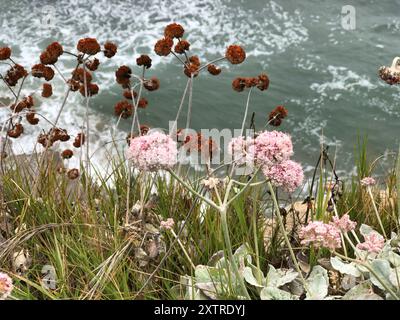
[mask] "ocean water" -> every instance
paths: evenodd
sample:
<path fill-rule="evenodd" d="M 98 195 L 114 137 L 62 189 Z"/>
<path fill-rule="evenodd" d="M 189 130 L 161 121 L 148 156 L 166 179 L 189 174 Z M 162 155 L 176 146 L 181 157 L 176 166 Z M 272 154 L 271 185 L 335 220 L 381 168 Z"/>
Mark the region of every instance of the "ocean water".
<path fill-rule="evenodd" d="M 104 144 L 110 140 L 110 133 L 117 121 L 113 114 L 113 106 L 121 97 L 122 89 L 115 83 L 114 72 L 121 64 L 128 64 L 138 73 L 135 61 L 138 54 L 150 54 L 154 63 L 147 75 L 159 77 L 162 85 L 158 91 L 144 94 L 150 105 L 140 113 L 141 122 L 154 127 L 168 127 L 168 120 L 174 118 L 187 80 L 178 62 L 172 57 L 162 58 L 155 55 L 153 49 L 155 41 L 162 36 L 164 25 L 174 21 L 182 24 L 186 31 L 186 37 L 191 43 L 191 53 L 199 56 L 202 63 L 222 56 L 228 44 L 241 43 L 247 51 L 247 58 L 244 64 L 233 66 L 223 61 L 221 75 L 213 77 L 205 73 L 196 78 L 194 85 L 192 127 L 196 129 L 209 128 L 240 128 L 247 94 L 231 90 L 231 80 L 238 76 L 254 76 L 265 71 L 271 79 L 270 87 L 266 92 L 255 91 L 251 98 L 250 113 L 255 112 L 257 128 L 262 127 L 269 112 L 277 105 L 285 105 L 290 114 L 281 129 L 292 134 L 295 147 L 295 158 L 301 161 L 307 172 L 317 159 L 321 139 L 330 146 L 330 151 L 336 154 L 337 169 L 348 173 L 354 169 L 354 149 L 358 135 L 368 135 L 371 158 L 385 155 L 378 164 L 378 169 L 391 161 L 390 153 L 399 146 L 400 88 L 386 85 L 376 76 L 379 66 L 388 65 L 399 52 L 400 0 L 359 0 L 354 3 L 356 24 L 354 31 L 342 27 L 342 9 L 349 1 L 307 0 L 300 1 L 282 0 L 269 1 L 211 0 L 195 1 L 177 0 L 88 0 L 84 1 L 72 0 L 44 1 L 0 0 L 0 46 L 7 45 L 12 46 L 14 59 L 27 67 L 39 61 L 40 52 L 54 40 L 60 41 L 66 50 L 74 51 L 77 41 L 83 37 L 95 37 L 102 43 L 109 39 L 119 45 L 118 54 L 112 59 L 102 58 L 99 70 L 95 72 L 94 80 L 100 87 L 100 93 L 90 100 L 91 137 L 93 157 L 99 163 L 104 163 Z M 40 98 L 40 79 L 29 80 L 23 90 L 23 94 L 34 94 L 38 101 L 38 112 L 54 120 L 65 93 L 61 78 L 53 80 L 54 96 L 47 100 Z M 85 111 L 84 98 L 78 93 L 71 94 L 59 124 L 70 129 L 72 134 L 79 131 Z M 27 126 L 24 136 L 13 145 L 19 150 L 29 152 L 37 129 Z M 69 75 L 74 63 L 70 57 L 62 56 L 59 66 L 65 76 Z M 124 138 L 129 130 L 130 121 L 121 121 L 116 138 Z M 0 85 L 0 98 L 5 102 L 9 95 L 5 87 Z M 0 107 L 0 117 L 4 116 L 5 109 Z M 184 125 L 185 112 L 179 124 Z M 0 64 L 0 73 L 7 67 Z"/>

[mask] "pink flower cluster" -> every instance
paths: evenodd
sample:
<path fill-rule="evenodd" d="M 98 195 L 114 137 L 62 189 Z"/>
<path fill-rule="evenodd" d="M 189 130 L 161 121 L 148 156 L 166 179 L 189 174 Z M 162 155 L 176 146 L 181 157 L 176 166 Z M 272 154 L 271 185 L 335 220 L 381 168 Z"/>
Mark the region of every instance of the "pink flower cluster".
<path fill-rule="evenodd" d="M 0 273 L 0 300 L 4 300 L 8 298 L 11 293 L 13 289 L 12 279 L 6 274 L 1 272 Z"/>
<path fill-rule="evenodd" d="M 270 166 L 263 166 L 262 170 L 264 174 L 272 183 L 274 185 L 278 187 L 282 187 L 286 191 L 290 193 L 294 192 L 296 188 L 300 186 L 303 180 L 304 176 L 303 171 L 301 165 L 291 160 L 287 160 L 280 163 Z"/>
<path fill-rule="evenodd" d="M 365 242 L 357 244 L 357 248 L 361 250 L 365 250 L 371 253 L 379 253 L 382 249 L 384 245 L 385 241 L 383 237 L 379 234 L 375 232 L 371 232 L 370 234 L 364 236 Z"/>
<path fill-rule="evenodd" d="M 166 219 L 168 220 L 162 221 L 161 220 L 160 225 L 162 229 L 164 229 L 168 230 L 172 229 L 175 223 L 173 219 L 171 218 Z"/>
<path fill-rule="evenodd" d="M 248 137 L 238 137 L 231 140 L 228 146 L 228 151 L 233 157 L 233 161 L 238 165 L 247 165 L 252 168 L 254 164 L 259 165 L 264 174 L 275 186 L 283 188 L 287 192 L 294 192 L 296 188 L 301 185 L 304 177 L 301 165 L 289 159 L 293 154 L 293 147 L 291 137 L 287 134 L 277 131 L 265 131 L 258 134 L 255 139 Z"/>
<path fill-rule="evenodd" d="M 127 158 L 135 168 L 145 171 L 156 171 L 162 169 L 168 169 L 173 167 L 177 161 L 177 146 L 176 142 L 172 140 L 170 136 L 159 132 L 154 132 L 147 135 L 136 137 L 132 139 L 126 153 Z"/>
<path fill-rule="evenodd" d="M 320 221 L 311 222 L 306 226 L 302 227 L 300 231 L 301 244 L 305 245 L 311 243 L 312 243 L 318 247 L 325 247 L 331 250 L 341 247 L 341 239 L 340 234 L 354 230 L 356 226 L 356 222 L 350 220 L 349 214 L 346 214 L 341 217 L 343 218 L 334 217 L 332 221 L 328 223 L 324 223 Z"/>
<path fill-rule="evenodd" d="M 376 184 L 376 180 L 374 178 L 370 177 L 366 177 L 361 180 L 361 185 L 366 187 L 373 186 Z"/>
<path fill-rule="evenodd" d="M 299 235 L 302 240 L 300 244 L 306 245 L 312 243 L 318 247 L 325 247 L 331 250 L 341 247 L 341 241 L 340 232 L 338 228 L 331 224 L 327 224 L 320 221 L 314 221 L 303 227 L 300 231 Z"/>

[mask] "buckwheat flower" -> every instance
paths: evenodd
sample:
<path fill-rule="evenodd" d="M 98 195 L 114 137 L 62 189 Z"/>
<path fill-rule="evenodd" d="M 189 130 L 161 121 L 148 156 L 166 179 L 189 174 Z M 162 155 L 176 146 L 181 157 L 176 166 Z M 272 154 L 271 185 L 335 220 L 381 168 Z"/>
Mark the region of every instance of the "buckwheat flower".
<path fill-rule="evenodd" d="M 399 57 L 395 57 L 393 61 L 391 66 L 389 67 L 384 66 L 380 67 L 378 72 L 381 79 L 387 83 L 391 85 L 392 85 L 400 83 L 400 67 L 399 63 L 400 59 Z"/>
<path fill-rule="evenodd" d="M 149 134 L 137 137 L 130 140 L 130 144 L 127 150 L 126 155 L 133 167 L 143 171 L 156 171 L 162 169 L 170 169 L 177 163 L 177 146 L 176 142 L 172 140 L 170 136 L 159 132 L 154 132 Z"/>
<path fill-rule="evenodd" d="M 39 122 L 39 118 L 36 117 L 36 113 L 33 111 L 31 111 L 26 114 L 26 120 L 32 125 L 37 125 Z"/>
<path fill-rule="evenodd" d="M 98 94 L 99 90 L 99 88 L 97 84 L 92 83 L 88 82 L 86 85 L 86 91 L 85 89 L 85 85 L 83 84 L 81 85 L 79 90 L 82 96 L 87 96 L 89 97 Z"/>
<path fill-rule="evenodd" d="M 85 83 L 85 79 L 86 79 L 86 83 L 90 83 L 92 80 L 92 76 L 90 72 L 81 68 L 76 68 L 72 73 L 72 79 L 81 83 Z"/>
<path fill-rule="evenodd" d="M 361 183 L 362 186 L 366 187 L 370 187 L 375 185 L 376 184 L 376 180 L 374 178 L 370 177 L 366 177 L 362 179 L 360 183 Z"/>
<path fill-rule="evenodd" d="M 278 106 L 270 112 L 268 119 L 268 124 L 269 124 L 273 126 L 280 126 L 283 120 L 283 119 L 287 117 L 288 113 L 287 109 L 285 107 L 281 105 Z"/>
<path fill-rule="evenodd" d="M 133 111 L 133 105 L 127 101 L 126 100 L 122 100 L 122 101 L 116 103 L 114 107 L 114 112 L 117 117 L 121 116 L 121 118 L 126 119 L 130 117 L 132 115 Z"/>
<path fill-rule="evenodd" d="M 112 58 L 117 52 L 117 47 L 114 43 L 110 42 L 106 42 L 104 45 L 104 53 L 105 57 L 110 58 Z"/>
<path fill-rule="evenodd" d="M 293 154 L 293 147 L 291 137 L 287 134 L 277 131 L 264 131 L 257 136 L 255 140 L 254 145 L 250 146 L 250 151 L 255 155 L 255 159 L 258 164 L 264 166 L 268 166 L 276 164 L 289 159 Z"/>
<path fill-rule="evenodd" d="M 5 300 L 10 296 L 12 291 L 13 291 L 13 285 L 12 280 L 7 274 L 0 272 L 0 300 Z"/>
<path fill-rule="evenodd" d="M 50 55 L 59 57 L 60 56 L 63 54 L 63 48 L 61 44 L 57 42 L 54 42 L 47 46 L 46 50 Z"/>
<path fill-rule="evenodd" d="M 222 69 L 212 64 L 210 64 L 207 68 L 207 69 L 210 74 L 216 76 L 214 75 L 219 75 L 221 73 Z"/>
<path fill-rule="evenodd" d="M 0 50 L 0 60 L 6 60 L 10 58 L 11 56 L 11 49 L 8 47 L 1 47 Z"/>
<path fill-rule="evenodd" d="M 79 81 L 73 80 L 74 79 L 69 79 L 67 82 L 67 83 L 69 86 L 71 90 L 72 91 L 74 92 L 79 90 L 80 86 L 80 85 Z"/>
<path fill-rule="evenodd" d="M 143 66 L 147 69 L 149 69 L 152 65 L 152 59 L 147 55 L 140 55 L 136 60 L 137 65 L 139 66 Z"/>
<path fill-rule="evenodd" d="M 79 170 L 75 168 L 70 170 L 67 173 L 67 177 L 71 180 L 77 179 L 79 176 Z"/>
<path fill-rule="evenodd" d="M 17 64 L 13 66 L 7 71 L 5 78 L 5 80 L 9 86 L 15 86 L 21 78 L 27 77 L 28 73 L 22 65 Z"/>
<path fill-rule="evenodd" d="M 77 46 L 77 50 L 83 53 L 91 55 L 94 55 L 101 51 L 101 49 L 100 45 L 95 38 L 85 38 L 79 40 Z"/>
<path fill-rule="evenodd" d="M 235 45 L 230 45 L 227 49 L 225 55 L 226 59 L 233 64 L 238 64 L 242 63 L 245 59 L 246 58 L 246 54 L 244 50 L 241 46 Z"/>
<path fill-rule="evenodd" d="M 210 178 L 202 180 L 202 184 L 208 189 L 210 190 L 216 188 L 221 182 L 221 180 L 217 178 L 211 177 Z"/>
<path fill-rule="evenodd" d="M 42 64 L 37 64 L 32 67 L 32 71 L 31 72 L 32 76 L 39 78 L 45 78 L 46 81 L 48 81 L 52 80 L 54 76 L 54 72 L 52 68 L 44 65 Z"/>
<path fill-rule="evenodd" d="M 117 83 L 123 86 L 123 87 L 127 87 L 129 85 L 132 72 L 132 71 L 128 66 L 122 65 L 124 66 L 119 67 L 117 71 L 115 73 Z"/>
<path fill-rule="evenodd" d="M 52 96 L 53 93 L 51 84 L 45 83 L 43 85 L 42 94 L 41 92 L 42 97 L 47 98 L 51 96 Z"/>
<path fill-rule="evenodd" d="M 100 65 L 100 61 L 96 58 L 93 59 L 93 60 L 86 62 L 86 67 L 91 71 L 95 71 L 97 70 L 99 65 Z"/>
<path fill-rule="evenodd" d="M 182 38 L 184 33 L 184 29 L 183 28 L 180 24 L 174 23 L 167 25 L 165 29 L 164 30 L 164 36 L 172 39 L 173 38 Z"/>
<path fill-rule="evenodd" d="M 149 91 L 154 91 L 158 89 L 159 89 L 160 85 L 160 81 L 156 77 L 152 77 L 152 78 L 148 80 L 143 83 L 144 87 Z"/>
<path fill-rule="evenodd" d="M 171 52 L 173 45 L 173 40 L 170 38 L 166 37 L 157 41 L 154 48 L 155 53 L 160 56 L 168 56 Z"/>
<path fill-rule="evenodd" d="M 324 247 L 329 249 L 334 250 L 341 247 L 341 242 L 340 233 L 339 229 L 332 225 L 324 223 L 320 221 L 314 221 L 305 226 L 302 227 L 299 233 L 300 238 L 302 239 L 301 242 L 302 245 L 307 245 L 311 243 L 318 247 Z"/>
<path fill-rule="evenodd" d="M 147 107 L 148 105 L 148 100 L 145 98 L 141 98 L 138 103 L 138 107 L 137 105 L 138 108 L 143 108 L 143 109 Z"/>
<path fill-rule="evenodd" d="M 357 222 L 351 220 L 348 214 L 346 214 L 339 218 L 335 216 L 334 215 L 332 224 L 340 230 L 345 233 L 354 230 L 357 224 Z"/>
<path fill-rule="evenodd" d="M 188 41 L 184 40 L 180 40 L 175 46 L 174 51 L 179 54 L 183 54 L 187 51 L 188 51 L 190 47 L 190 43 Z"/>
<path fill-rule="evenodd" d="M 16 113 L 18 113 L 25 109 L 28 109 L 34 106 L 33 98 L 30 96 L 24 97 L 21 101 L 16 104 L 13 104 L 9 107 Z"/>
<path fill-rule="evenodd" d="M 61 154 L 61 157 L 64 159 L 70 159 L 73 155 L 73 151 L 69 149 L 64 150 Z"/>
<path fill-rule="evenodd" d="M 185 65 L 184 70 L 184 74 L 188 77 L 190 78 L 193 74 L 193 77 L 197 77 L 199 73 L 199 65 L 191 63 L 189 65 Z"/>
<path fill-rule="evenodd" d="M 132 94 L 135 99 L 137 98 L 137 92 L 133 90 L 132 91 L 130 90 L 126 90 L 123 92 L 123 96 L 127 99 L 132 100 Z"/>
<path fill-rule="evenodd" d="M 253 153 L 250 152 L 251 147 L 254 143 L 254 139 L 248 138 L 242 137 L 244 136 L 238 136 L 240 137 L 236 137 L 232 138 L 228 145 L 228 153 L 233 156 L 233 160 L 237 165 L 252 164 L 254 160 Z"/>
<path fill-rule="evenodd" d="M 258 85 L 259 81 L 257 77 L 246 77 L 248 78 L 243 78 L 244 82 L 246 88 L 249 88 L 254 87 Z"/>
<path fill-rule="evenodd" d="M 232 87 L 235 91 L 240 92 L 242 92 L 244 89 L 246 85 L 245 84 L 244 78 L 238 77 L 239 78 L 235 78 L 232 83 Z"/>
<path fill-rule="evenodd" d="M 270 81 L 269 78 L 266 74 L 260 74 L 258 77 L 258 81 L 257 88 L 262 91 L 267 90 L 269 86 Z"/>
<path fill-rule="evenodd" d="M 301 165 L 291 160 L 287 160 L 280 163 L 270 166 L 263 166 L 262 169 L 263 173 L 267 179 L 269 179 L 274 186 L 280 187 L 289 193 L 293 192 L 302 184 L 304 177 L 303 171 Z"/>
<path fill-rule="evenodd" d="M 371 253 L 379 253 L 382 249 L 385 243 L 384 237 L 375 232 L 371 232 L 370 234 L 364 236 L 365 241 L 362 243 L 356 244 L 358 249 L 367 251 Z"/>
<path fill-rule="evenodd" d="M 24 128 L 23 128 L 22 124 L 18 123 L 19 124 L 15 124 L 13 128 L 7 131 L 7 135 L 12 138 L 18 138 L 24 132 Z"/>
<path fill-rule="evenodd" d="M 173 229 L 175 223 L 173 219 L 171 218 L 166 219 L 168 220 L 162 221 L 161 220 L 160 225 L 161 229 L 169 230 Z"/>
<path fill-rule="evenodd" d="M 199 57 L 196 55 L 192 55 L 194 56 L 189 57 L 189 61 L 190 63 L 195 65 L 199 67 L 200 67 L 201 64 L 200 61 Z"/>
<path fill-rule="evenodd" d="M 76 137 L 75 138 L 73 145 L 74 147 L 78 148 L 82 146 L 83 144 L 84 146 L 85 141 L 85 137 L 84 133 L 78 133 Z"/>

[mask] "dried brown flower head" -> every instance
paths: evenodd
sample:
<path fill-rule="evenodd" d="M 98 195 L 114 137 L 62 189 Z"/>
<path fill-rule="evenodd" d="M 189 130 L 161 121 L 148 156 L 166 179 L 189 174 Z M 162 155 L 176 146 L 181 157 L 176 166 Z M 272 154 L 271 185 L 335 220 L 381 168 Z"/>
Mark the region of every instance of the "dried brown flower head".
<path fill-rule="evenodd" d="M 280 126 L 283 120 L 283 119 L 287 117 L 288 113 L 287 109 L 284 106 L 280 105 L 278 106 L 270 112 L 268 119 L 268 123 L 273 126 Z"/>
<path fill-rule="evenodd" d="M 214 75 L 219 75 L 221 73 L 222 69 L 212 64 L 210 64 L 207 68 L 207 69 L 210 74 L 216 76 Z"/>
<path fill-rule="evenodd" d="M 232 87 L 235 91 L 240 92 L 242 92 L 244 90 L 245 86 L 245 78 L 237 77 L 239 78 L 235 78 L 232 83 Z"/>
<path fill-rule="evenodd" d="M 73 91 L 74 92 L 79 90 L 80 89 L 80 85 L 79 81 L 73 80 L 74 79 L 69 79 L 67 82 L 70 87 L 71 91 Z"/>
<path fill-rule="evenodd" d="M 152 78 L 148 80 L 143 83 L 144 87 L 149 91 L 154 91 L 158 89 L 159 89 L 160 85 L 160 81 L 156 77 L 152 77 Z"/>
<path fill-rule="evenodd" d="M 34 106 L 33 98 L 30 96 L 28 96 L 24 98 L 16 104 L 12 104 L 10 107 L 15 113 L 19 113 L 20 112 L 24 109 L 28 109 Z"/>
<path fill-rule="evenodd" d="M 384 81 L 390 85 L 400 84 L 400 70 L 396 70 L 395 68 L 382 66 L 382 67 L 379 68 L 379 77 Z"/>
<path fill-rule="evenodd" d="M 70 170 L 67 173 L 67 177 L 71 180 L 77 179 L 79 176 L 79 170 L 75 168 Z"/>
<path fill-rule="evenodd" d="M 72 73 L 72 80 L 79 81 L 80 83 L 84 83 L 85 81 L 85 76 L 86 78 L 86 83 L 90 83 L 92 80 L 92 76 L 90 72 L 81 68 L 76 68 Z"/>
<path fill-rule="evenodd" d="M 39 122 L 39 118 L 36 118 L 36 113 L 33 111 L 31 111 L 26 114 L 26 120 L 32 125 L 37 125 Z"/>
<path fill-rule="evenodd" d="M 93 60 L 86 62 L 86 67 L 91 71 L 95 71 L 97 70 L 99 65 L 100 65 L 100 61 L 96 58 L 93 59 Z"/>
<path fill-rule="evenodd" d="M 197 77 L 199 73 L 199 65 L 192 63 L 188 64 L 190 65 L 185 65 L 184 70 L 184 74 L 188 77 L 190 78 L 193 74 L 193 77 Z"/>
<path fill-rule="evenodd" d="M 100 45 L 95 38 L 86 38 L 78 40 L 77 49 L 80 52 L 90 55 L 94 55 L 98 53 L 101 49 Z"/>
<path fill-rule="evenodd" d="M 164 30 L 164 36 L 172 39 L 175 38 L 182 38 L 184 34 L 184 30 L 182 26 L 181 25 L 176 23 L 172 23 L 172 24 L 167 25 L 165 29 Z"/>
<path fill-rule="evenodd" d="M 266 74 L 260 74 L 258 77 L 258 81 L 257 88 L 262 91 L 267 90 L 269 86 L 270 81 L 269 78 Z"/>
<path fill-rule="evenodd" d="M 117 52 L 117 47 L 114 43 L 110 42 L 106 42 L 104 45 L 104 55 L 108 58 L 112 58 Z"/>
<path fill-rule="evenodd" d="M 47 98 L 51 96 L 52 96 L 53 93 L 51 84 L 47 83 L 44 83 L 43 85 L 42 94 L 41 92 L 42 97 Z"/>
<path fill-rule="evenodd" d="M 132 93 L 133 95 L 133 96 L 136 100 L 137 94 L 138 93 L 133 90 L 132 91 L 130 90 L 124 90 L 123 95 L 126 99 L 132 100 Z"/>
<path fill-rule="evenodd" d="M 24 68 L 24 67 L 18 64 L 16 64 L 10 68 L 7 72 L 6 77 L 5 75 L 5 80 L 9 86 L 15 86 L 21 78 L 25 77 L 29 74 L 28 73 Z"/>
<path fill-rule="evenodd" d="M 85 90 L 85 86 L 83 83 L 80 87 L 79 91 L 81 94 L 81 95 L 85 97 L 86 95 L 89 97 L 98 94 L 99 90 L 99 88 L 97 84 L 91 83 L 87 83 L 86 86 L 86 93 Z"/>
<path fill-rule="evenodd" d="M 148 100 L 145 98 L 141 98 L 138 103 L 138 108 L 143 108 L 143 109 L 147 107 L 148 105 Z"/>
<path fill-rule="evenodd" d="M 173 45 L 173 41 L 171 38 L 165 37 L 165 38 L 158 40 L 155 45 L 154 50 L 157 55 L 162 56 L 168 56 L 171 52 Z"/>
<path fill-rule="evenodd" d="M 73 151 L 69 149 L 64 150 L 61 154 L 61 157 L 64 159 L 70 159 L 73 155 Z"/>
<path fill-rule="evenodd" d="M 46 81 L 48 81 L 52 80 L 54 76 L 54 72 L 52 68 L 42 64 L 37 64 L 32 67 L 32 76 L 39 78 L 40 78 L 44 77 Z"/>
<path fill-rule="evenodd" d="M 18 123 L 17 125 L 16 123 L 12 129 L 8 130 L 7 135 L 12 138 L 17 138 L 24 132 L 24 128 L 23 128 L 22 124 Z"/>
<path fill-rule="evenodd" d="M 63 53 L 63 49 L 61 45 L 57 42 L 53 42 L 53 43 L 49 45 L 46 49 L 40 56 L 40 60 L 42 64 L 46 65 L 51 64 L 55 64 L 58 60 L 58 59 Z"/>
<path fill-rule="evenodd" d="M 198 66 L 199 68 L 201 64 L 200 61 L 199 57 L 196 55 L 189 57 L 189 59 L 190 63 L 191 63 Z"/>
<path fill-rule="evenodd" d="M 190 43 L 188 41 L 184 40 L 180 40 L 175 46 L 174 51 L 179 54 L 183 54 L 187 51 L 188 51 L 190 47 Z"/>
<path fill-rule="evenodd" d="M 136 62 L 138 66 L 143 66 L 147 69 L 149 69 L 151 67 L 152 63 L 152 59 L 147 55 L 142 55 L 136 59 Z"/>
<path fill-rule="evenodd" d="M 225 55 L 226 59 L 233 64 L 238 64 L 242 63 L 245 59 L 246 58 L 246 54 L 244 50 L 241 46 L 235 45 L 230 45 L 227 49 Z"/>
<path fill-rule="evenodd" d="M 74 140 L 73 146 L 77 148 L 82 147 L 80 146 L 84 145 L 85 141 L 85 137 L 84 133 L 78 133 Z"/>
<path fill-rule="evenodd" d="M 122 65 L 124 66 L 119 67 L 117 71 L 115 72 L 116 78 L 117 83 L 121 85 L 122 85 L 123 88 L 125 88 L 129 87 L 130 80 L 132 72 L 130 68 L 128 66 Z"/>
<path fill-rule="evenodd" d="M 6 60 L 10 58 L 11 56 L 11 49 L 8 47 L 1 47 L 0 50 L 0 60 Z"/>
<path fill-rule="evenodd" d="M 126 100 L 122 100 L 122 101 L 117 102 L 114 107 L 114 112 L 116 116 L 126 119 L 128 118 L 132 115 L 133 111 L 133 105 L 127 101 Z"/>

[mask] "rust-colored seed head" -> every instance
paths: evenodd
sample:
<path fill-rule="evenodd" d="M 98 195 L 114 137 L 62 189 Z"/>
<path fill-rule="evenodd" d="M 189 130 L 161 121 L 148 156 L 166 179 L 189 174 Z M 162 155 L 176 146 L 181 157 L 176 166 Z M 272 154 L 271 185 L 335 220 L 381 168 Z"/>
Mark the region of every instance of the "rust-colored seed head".
<path fill-rule="evenodd" d="M 148 80 L 143 84 L 145 88 L 149 91 L 154 91 L 160 88 L 160 82 L 156 77 L 152 77 L 152 78 Z"/>
<path fill-rule="evenodd" d="M 190 63 L 189 66 L 185 65 L 184 69 L 184 73 L 186 76 L 190 78 L 192 75 L 193 73 L 193 77 L 197 77 L 198 75 L 198 73 L 199 65 L 192 63 Z"/>
<path fill-rule="evenodd" d="M 41 53 L 40 58 L 41 63 L 45 65 L 51 64 L 55 64 L 58 60 L 58 59 L 63 53 L 63 49 L 61 45 L 57 42 L 54 42 L 48 46 L 45 51 Z"/>
<path fill-rule="evenodd" d="M 72 80 L 79 81 L 80 83 L 84 83 L 85 81 L 85 73 L 86 75 L 86 83 L 90 83 L 92 80 L 92 76 L 90 72 L 82 68 L 78 68 L 72 72 Z"/>
<path fill-rule="evenodd" d="M 15 113 L 19 113 L 20 112 L 24 109 L 26 108 L 28 109 L 34 106 L 33 98 L 30 96 L 28 96 L 26 97 L 16 104 L 12 104 L 10 107 Z"/>
<path fill-rule="evenodd" d="M 379 68 L 378 74 L 381 79 L 390 85 L 400 84 L 400 72 L 397 72 L 397 70 L 393 70 L 393 68 L 383 66 Z"/>
<path fill-rule="evenodd" d="M 106 42 L 104 45 L 104 55 L 108 58 L 112 58 L 117 52 L 117 47 L 114 43 L 110 42 Z"/>
<path fill-rule="evenodd" d="M 190 63 L 191 63 L 199 67 L 200 67 L 201 64 L 200 61 L 199 57 L 196 55 L 189 57 L 189 59 Z"/>
<path fill-rule="evenodd" d="M 58 57 L 56 56 L 51 56 L 49 52 L 45 51 L 41 53 L 40 58 L 41 63 L 45 65 L 55 64 L 58 60 Z"/>
<path fill-rule="evenodd" d="M 171 52 L 173 45 L 173 41 L 171 38 L 165 37 L 165 38 L 158 40 L 155 45 L 154 50 L 157 55 L 162 56 L 168 56 Z"/>
<path fill-rule="evenodd" d="M 183 54 L 187 51 L 188 51 L 190 47 L 190 43 L 188 41 L 184 40 L 180 40 L 175 46 L 174 51 L 179 54 Z"/>
<path fill-rule="evenodd" d="M 7 133 L 9 137 L 13 138 L 17 138 L 24 132 L 24 128 L 23 128 L 22 124 L 18 123 L 19 124 L 15 124 L 13 128 L 9 130 L 8 131 Z"/>
<path fill-rule="evenodd" d="M 87 95 L 89 97 L 98 94 L 99 90 L 99 88 L 97 84 L 91 83 L 87 83 L 86 88 L 87 88 L 85 93 L 85 88 L 84 84 L 81 85 L 79 90 L 82 96 L 86 96 Z"/>
<path fill-rule="evenodd" d="M 0 60 L 6 60 L 10 58 L 11 56 L 11 49 L 8 47 L 4 47 L 0 48 Z"/>
<path fill-rule="evenodd" d="M 78 91 L 80 88 L 80 83 L 78 81 L 71 79 L 70 78 L 67 82 L 70 87 L 72 92 Z"/>
<path fill-rule="evenodd" d="M 85 141 L 85 135 L 82 133 L 78 133 L 74 140 L 73 146 L 77 148 L 82 147 L 80 146 L 84 145 Z"/>
<path fill-rule="evenodd" d="M 24 67 L 18 64 L 17 64 L 13 66 L 7 71 L 6 77 L 5 75 L 5 80 L 9 86 L 15 86 L 21 78 L 25 77 L 29 74 L 28 73 L 24 68 Z"/>
<path fill-rule="evenodd" d="M 59 128 L 52 128 L 47 136 L 49 140 L 53 143 L 57 141 L 65 142 L 69 140 L 70 138 L 70 137 L 67 132 L 67 130 Z"/>
<path fill-rule="evenodd" d="M 221 73 L 222 69 L 212 64 L 210 64 L 207 69 L 210 74 L 216 76 L 214 75 L 219 75 Z"/>
<path fill-rule="evenodd" d="M 226 59 L 233 64 L 238 64 L 242 63 L 245 59 L 246 58 L 246 54 L 244 50 L 241 46 L 236 45 L 232 45 L 228 47 L 225 54 Z"/>
<path fill-rule="evenodd" d="M 269 86 L 270 81 L 269 78 L 266 74 L 260 74 L 258 77 L 258 81 L 257 88 L 262 91 L 267 90 Z"/>
<path fill-rule="evenodd" d="M 123 100 L 119 102 L 114 106 L 114 112 L 116 116 L 126 119 L 130 117 L 132 115 L 133 111 L 133 105 L 127 101 L 125 100 Z"/>
<path fill-rule="evenodd" d="M 133 90 L 132 91 L 128 89 L 126 90 L 124 90 L 123 95 L 126 99 L 132 100 L 132 93 L 133 95 L 133 96 L 136 100 L 137 94 L 138 93 Z"/>
<path fill-rule="evenodd" d="M 283 120 L 283 119 L 287 117 L 288 113 L 287 109 L 284 106 L 280 105 L 278 106 L 270 112 L 268 120 L 268 123 L 273 126 L 280 126 Z"/>
<path fill-rule="evenodd" d="M 150 129 L 150 127 L 146 125 L 140 125 L 140 129 L 141 135 L 146 135 Z"/>
<path fill-rule="evenodd" d="M 99 44 L 95 38 L 86 38 L 78 40 L 77 49 L 80 52 L 91 55 L 94 55 L 100 52 L 101 48 Z"/>
<path fill-rule="evenodd" d="M 232 83 L 232 87 L 235 91 L 240 92 L 242 92 L 244 90 L 245 86 L 245 82 L 243 78 L 237 77 L 239 78 L 235 78 Z"/>
<path fill-rule="evenodd" d="M 36 118 L 36 113 L 33 111 L 31 111 L 26 114 L 26 120 L 32 125 L 37 125 L 39 122 L 39 118 Z"/>
<path fill-rule="evenodd" d="M 145 98 L 141 98 L 138 103 L 138 108 L 143 108 L 143 109 L 147 107 L 148 105 L 148 100 Z"/>
<path fill-rule="evenodd" d="M 182 26 L 181 25 L 176 23 L 172 23 L 172 24 L 167 25 L 165 29 L 164 30 L 164 36 L 172 39 L 173 38 L 182 38 L 184 34 L 184 30 Z"/>
<path fill-rule="evenodd" d="M 124 66 L 119 67 L 117 71 L 115 72 L 116 78 L 117 83 L 121 85 L 125 88 L 129 86 L 131 76 L 132 72 L 130 68 L 128 66 L 122 65 Z"/>
<path fill-rule="evenodd" d="M 70 170 L 67 173 L 67 177 L 71 180 L 77 179 L 79 176 L 79 170 L 75 168 Z"/>
<path fill-rule="evenodd" d="M 94 60 L 89 61 L 86 63 L 86 67 L 91 71 L 95 71 L 97 70 L 99 65 L 100 65 L 100 61 L 96 58 L 92 59 Z"/>
<path fill-rule="evenodd" d="M 51 84 L 45 83 L 43 85 L 42 93 L 42 97 L 47 98 L 51 96 L 52 96 L 53 93 Z"/>
<path fill-rule="evenodd" d="M 57 42 L 52 42 L 46 49 L 46 51 L 50 53 L 50 54 L 58 57 L 62 55 L 63 53 L 63 48 L 61 44 Z"/>
<path fill-rule="evenodd" d="M 37 142 L 43 146 L 44 148 L 51 147 L 53 143 L 51 141 L 49 138 L 49 135 L 44 133 L 40 133 L 38 137 Z"/>
<path fill-rule="evenodd" d="M 64 150 L 61 154 L 61 157 L 64 159 L 70 159 L 73 155 L 73 151 L 69 149 Z"/>
<path fill-rule="evenodd" d="M 247 88 L 251 88 L 252 87 L 257 86 L 258 82 L 258 78 L 246 77 L 248 78 L 244 78 L 245 87 Z"/>
<path fill-rule="evenodd" d="M 151 67 L 152 63 L 152 59 L 147 55 L 142 55 L 136 59 L 136 62 L 138 66 L 143 66 L 147 69 L 149 69 Z"/>

